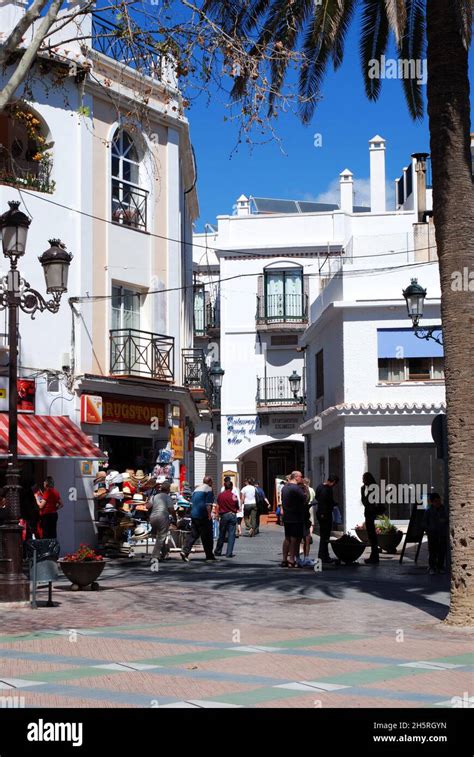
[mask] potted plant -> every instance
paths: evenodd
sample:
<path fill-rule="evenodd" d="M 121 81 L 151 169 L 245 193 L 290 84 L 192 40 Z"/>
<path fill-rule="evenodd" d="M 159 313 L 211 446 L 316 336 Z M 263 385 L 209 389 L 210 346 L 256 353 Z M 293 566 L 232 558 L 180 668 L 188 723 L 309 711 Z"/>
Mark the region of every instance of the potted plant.
<path fill-rule="evenodd" d="M 350 564 L 356 561 L 362 554 L 366 548 L 366 545 L 354 537 L 349 534 L 345 534 L 338 539 L 329 541 L 335 555 L 338 560 L 347 564 Z"/>
<path fill-rule="evenodd" d="M 357 536 L 363 544 L 368 544 L 369 542 L 368 536 L 366 528 L 365 521 L 364 523 L 356 525 L 354 530 L 355 530 Z"/>
<path fill-rule="evenodd" d="M 396 554 L 398 545 L 399 545 L 403 537 L 403 532 L 396 527 L 390 520 L 388 516 L 381 516 L 376 522 L 376 531 L 378 544 L 381 549 L 391 554 Z"/>
<path fill-rule="evenodd" d="M 105 562 L 104 558 L 87 545 L 81 544 L 79 548 L 72 554 L 67 555 L 58 561 L 64 574 L 72 583 L 71 589 L 76 591 L 90 585 L 92 590 L 96 590 L 100 587 L 96 580 L 101 574 L 105 566 Z"/>

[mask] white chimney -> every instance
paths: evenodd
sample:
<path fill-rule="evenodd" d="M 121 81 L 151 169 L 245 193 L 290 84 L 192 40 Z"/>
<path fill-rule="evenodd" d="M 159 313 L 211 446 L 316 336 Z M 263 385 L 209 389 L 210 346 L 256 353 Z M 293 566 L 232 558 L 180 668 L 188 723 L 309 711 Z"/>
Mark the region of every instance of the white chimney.
<path fill-rule="evenodd" d="M 377 135 L 369 141 L 370 167 L 370 187 L 371 209 L 372 213 L 386 212 L 386 196 L 385 173 L 385 139 Z"/>
<path fill-rule="evenodd" d="M 237 200 L 236 204 L 237 210 L 237 216 L 242 216 L 250 214 L 250 200 L 243 193 Z"/>
<path fill-rule="evenodd" d="M 340 173 L 340 210 L 347 213 L 353 213 L 353 173 L 348 169 L 346 169 Z"/>

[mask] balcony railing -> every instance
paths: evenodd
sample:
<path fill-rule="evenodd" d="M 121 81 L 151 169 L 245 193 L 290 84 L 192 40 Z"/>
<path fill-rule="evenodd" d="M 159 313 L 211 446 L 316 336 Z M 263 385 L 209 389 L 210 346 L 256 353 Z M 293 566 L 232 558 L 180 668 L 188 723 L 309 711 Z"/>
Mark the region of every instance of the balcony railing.
<path fill-rule="evenodd" d="M 218 304 L 214 304 L 210 302 L 206 303 L 205 308 L 202 307 L 202 300 L 200 303 L 201 307 L 195 307 L 194 312 L 194 334 L 197 336 L 216 335 L 220 327 L 220 312 Z"/>
<path fill-rule="evenodd" d="M 208 367 L 206 363 L 204 350 L 196 348 L 182 350 L 183 367 L 183 384 L 189 388 L 198 404 L 203 402 L 208 406 L 215 407 L 219 400 L 219 393 L 214 390 Z"/>
<path fill-rule="evenodd" d="M 147 227 L 147 207 L 148 191 L 145 190 L 117 179 L 112 179 L 112 221 L 115 223 L 146 231 Z"/>
<path fill-rule="evenodd" d="M 308 296 L 305 294 L 277 294 L 271 295 L 257 296 L 257 309 L 256 318 L 257 324 L 263 325 L 280 324 L 296 324 L 307 323 L 308 319 Z"/>
<path fill-rule="evenodd" d="M 135 376 L 156 379 L 163 382 L 174 383 L 174 337 L 132 329 L 110 330 L 110 373 L 114 375 Z"/>
<path fill-rule="evenodd" d="M 298 406 L 301 404 L 298 398 L 295 398 L 292 391 L 288 376 L 280 376 L 276 377 L 257 377 L 257 388 L 256 403 L 258 407 L 267 406 Z"/>
<path fill-rule="evenodd" d="M 161 79 L 161 72 L 162 54 L 145 40 L 146 32 L 141 35 L 137 28 L 131 37 L 127 29 L 112 23 L 106 19 L 94 13 L 92 23 L 92 48 L 97 51 L 122 64 L 154 78 Z"/>

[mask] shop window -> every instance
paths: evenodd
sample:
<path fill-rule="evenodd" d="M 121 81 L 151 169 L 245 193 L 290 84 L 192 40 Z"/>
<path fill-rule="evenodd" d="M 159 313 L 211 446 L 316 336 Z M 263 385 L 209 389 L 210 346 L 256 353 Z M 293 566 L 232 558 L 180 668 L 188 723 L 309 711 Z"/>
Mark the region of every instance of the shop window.
<path fill-rule="evenodd" d="M 55 187 L 55 183 L 51 180 L 52 166 L 52 155 L 51 150 L 53 142 L 49 141 L 46 127 L 35 113 L 17 104 L 8 105 L 4 113 L 0 115 L 0 183 L 27 188 L 38 191 L 52 193 Z"/>
<path fill-rule="evenodd" d="M 428 358 L 410 358 L 407 360 L 408 376 L 407 375 L 408 380 L 430 380 L 431 376 L 431 360 Z"/>

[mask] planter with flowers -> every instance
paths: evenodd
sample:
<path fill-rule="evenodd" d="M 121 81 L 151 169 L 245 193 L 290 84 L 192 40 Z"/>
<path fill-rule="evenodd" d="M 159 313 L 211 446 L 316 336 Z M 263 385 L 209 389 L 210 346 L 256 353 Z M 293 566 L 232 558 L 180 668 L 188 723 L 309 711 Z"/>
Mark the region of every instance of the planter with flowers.
<path fill-rule="evenodd" d="M 398 545 L 399 545 L 403 537 L 403 532 L 396 527 L 390 520 L 388 516 L 382 516 L 375 523 L 378 544 L 380 548 L 390 554 L 396 554 Z"/>
<path fill-rule="evenodd" d="M 99 588 L 97 580 L 103 571 L 105 566 L 105 562 L 104 558 L 87 545 L 82 544 L 76 552 L 60 559 L 58 562 L 65 576 L 70 580 L 72 584 L 71 589 L 77 591 L 89 585 L 93 591 Z"/>

